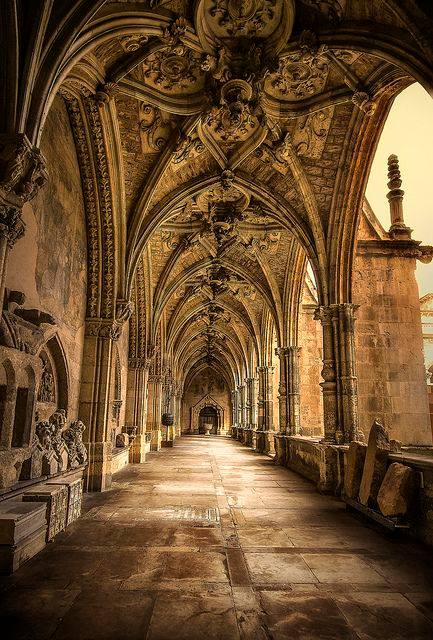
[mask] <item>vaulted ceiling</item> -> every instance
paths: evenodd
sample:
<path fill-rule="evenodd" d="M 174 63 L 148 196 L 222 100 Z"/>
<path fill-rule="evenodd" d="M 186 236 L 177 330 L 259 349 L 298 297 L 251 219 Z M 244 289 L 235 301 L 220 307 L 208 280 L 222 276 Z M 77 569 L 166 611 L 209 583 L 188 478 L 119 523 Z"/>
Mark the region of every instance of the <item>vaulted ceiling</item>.
<path fill-rule="evenodd" d="M 89 249 L 89 314 L 116 313 L 118 301 L 133 298 L 135 309 L 131 330 L 131 358 L 148 357 L 158 348 L 176 371 L 186 373 L 212 361 L 232 382 L 246 374 L 253 360 L 257 365 L 268 359 L 275 334 L 278 345 L 297 343 L 297 316 L 308 260 L 316 276 L 318 300 L 323 304 L 350 299 L 350 276 L 358 219 L 372 155 L 394 95 L 417 78 L 428 88 L 433 87 L 431 43 L 415 25 L 422 11 L 421 3 L 359 0 L 151 0 L 147 2 L 77 2 L 67 15 L 62 2 L 54 2 L 54 10 L 40 26 L 42 51 L 27 114 L 27 133 L 37 142 L 50 101 L 58 89 L 68 106 L 80 161 L 88 219 Z M 58 19 L 63 29 L 63 50 L 58 39 L 60 31 L 49 30 Z M 43 78 L 45 82 L 38 108 L 33 105 Z M 74 20 L 75 31 L 67 37 L 68 25 Z M 43 70 L 51 55 L 51 75 Z"/>

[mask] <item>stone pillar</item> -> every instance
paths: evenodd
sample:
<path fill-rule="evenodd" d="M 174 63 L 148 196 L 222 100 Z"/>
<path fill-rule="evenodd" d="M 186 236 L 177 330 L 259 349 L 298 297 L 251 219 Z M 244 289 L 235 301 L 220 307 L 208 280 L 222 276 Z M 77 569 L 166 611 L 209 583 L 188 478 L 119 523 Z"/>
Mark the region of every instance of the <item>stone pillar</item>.
<path fill-rule="evenodd" d="M 85 487 L 87 491 L 103 491 L 109 488 L 111 484 L 111 459 L 112 447 L 109 430 L 110 392 L 110 385 L 114 342 L 118 339 L 120 329 L 112 319 L 91 318 L 86 320 L 80 393 L 79 412 L 79 417 L 87 426 L 84 436 L 88 450 L 88 465 L 85 476 Z"/>
<path fill-rule="evenodd" d="M 406 226 L 404 219 L 403 202 L 404 191 L 400 188 L 402 184 L 398 158 L 394 153 L 388 157 L 388 181 L 387 185 L 390 190 L 387 195 L 390 209 L 391 225 L 389 232 L 393 239 L 410 240 L 412 230 Z"/>
<path fill-rule="evenodd" d="M 238 439 L 243 440 L 243 433 L 246 426 L 246 411 L 245 385 L 239 385 L 237 389 L 238 391 L 238 396 L 239 400 L 238 405 L 238 425 L 239 423 L 238 432 Z"/>
<path fill-rule="evenodd" d="M 180 437 L 182 432 L 181 417 L 181 402 L 182 394 L 180 385 L 176 383 L 173 396 L 174 408 L 174 413 L 175 435 L 176 437 Z"/>
<path fill-rule="evenodd" d="M 261 366 L 257 368 L 258 376 L 258 429 L 257 450 L 268 453 L 274 453 L 273 424 L 273 381 L 274 367 L 270 366 Z"/>
<path fill-rule="evenodd" d="M 256 429 L 256 420 L 255 416 L 256 412 L 256 381 L 254 377 L 245 378 L 245 392 L 246 400 L 245 398 L 246 416 L 246 435 L 245 444 L 252 446 L 254 445 L 252 432 Z"/>
<path fill-rule="evenodd" d="M 159 451 L 161 448 L 161 425 L 162 403 L 162 393 L 163 377 L 155 374 L 149 374 L 148 383 L 148 398 L 147 421 L 147 431 L 151 431 L 151 451 Z"/>
<path fill-rule="evenodd" d="M 24 235 L 25 226 L 21 217 L 23 205 L 33 199 L 39 190 L 45 183 L 48 177 L 43 156 L 37 148 L 31 146 L 29 141 L 24 134 L 9 135 L 1 133 L 0 138 L 0 303 L 3 308 L 4 291 L 9 251 L 16 241 Z"/>
<path fill-rule="evenodd" d="M 233 389 L 231 392 L 232 404 L 232 414 L 230 434 L 232 438 L 237 438 L 237 430 L 238 408 L 238 397 L 237 390 Z"/>
<path fill-rule="evenodd" d="M 299 360 L 300 348 L 296 346 L 278 347 L 276 353 L 280 359 L 279 407 L 279 429 L 276 435 L 276 449 L 277 461 L 281 464 L 285 464 L 286 460 L 286 446 L 285 435 L 298 435 L 300 426 L 300 396 L 299 373 Z"/>
<path fill-rule="evenodd" d="M 299 433 L 300 421 L 300 396 L 299 373 L 299 363 L 300 347 L 294 346 L 276 348 L 276 353 L 280 359 L 279 409 L 279 432 L 283 434 L 292 435 Z"/>
<path fill-rule="evenodd" d="M 350 442 L 361 437 L 358 426 L 358 412 L 354 328 L 356 305 L 349 303 L 341 303 L 318 308 L 315 317 L 321 321 L 323 329 L 323 358 L 322 381 L 324 420 L 324 442 L 341 444 Z"/>
<path fill-rule="evenodd" d="M 145 456 L 147 448 L 146 441 L 146 423 L 147 401 L 147 386 L 148 380 L 149 362 L 144 359 L 139 358 L 129 359 L 126 419 L 129 425 L 137 427 L 137 434 L 132 444 L 130 451 L 130 463 L 141 463 L 145 461 Z"/>
<path fill-rule="evenodd" d="M 320 321 L 322 325 L 323 337 L 323 367 L 321 373 L 323 380 L 320 384 L 323 396 L 324 428 L 324 437 L 323 441 L 327 443 L 335 443 L 337 430 L 337 393 L 336 370 L 334 351 L 332 312 L 330 307 L 320 306 L 315 313 L 315 319 Z"/>

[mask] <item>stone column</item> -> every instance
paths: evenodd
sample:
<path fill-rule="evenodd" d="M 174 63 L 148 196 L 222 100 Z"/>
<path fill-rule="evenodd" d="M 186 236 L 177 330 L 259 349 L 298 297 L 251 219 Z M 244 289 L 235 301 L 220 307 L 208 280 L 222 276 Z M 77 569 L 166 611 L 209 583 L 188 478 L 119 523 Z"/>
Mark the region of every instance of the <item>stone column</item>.
<path fill-rule="evenodd" d="M 238 393 L 238 425 L 239 423 L 238 432 L 238 439 L 243 440 L 243 432 L 245 428 L 246 424 L 245 413 L 246 413 L 245 400 L 245 385 L 239 385 L 237 389 Z"/>
<path fill-rule="evenodd" d="M 231 430 L 230 430 L 232 438 L 236 438 L 237 434 L 238 407 L 238 397 L 237 390 L 233 389 L 231 392 L 232 404 L 232 419 Z"/>
<path fill-rule="evenodd" d="M 120 330 L 112 319 L 91 318 L 86 320 L 80 393 L 79 412 L 79 417 L 87 427 L 84 436 L 88 450 L 88 466 L 86 470 L 85 487 L 87 491 L 103 491 L 109 488 L 111 484 L 111 459 L 112 447 L 109 430 L 110 392 L 110 385 L 114 342 L 118 339 Z"/>
<path fill-rule="evenodd" d="M 258 432 L 257 449 L 262 452 L 270 453 L 274 453 L 273 438 L 273 381 L 274 367 L 270 366 L 261 366 L 257 368 L 258 376 Z"/>
<path fill-rule="evenodd" d="M 276 353 L 280 359 L 279 409 L 280 420 L 279 429 L 280 433 L 291 435 L 295 435 L 299 433 L 300 421 L 300 396 L 299 373 L 299 365 L 300 347 L 294 346 L 276 348 Z"/>
<path fill-rule="evenodd" d="M 357 384 L 354 333 L 355 312 L 358 306 L 350 303 L 344 303 L 318 307 L 315 317 L 321 321 L 323 329 L 323 356 L 322 383 L 324 419 L 324 442 L 341 444 L 349 442 L 360 437 L 358 422 Z"/>
<path fill-rule="evenodd" d="M 253 377 L 245 378 L 245 393 L 246 421 L 246 434 L 245 443 L 249 446 L 253 446 L 253 436 L 252 432 L 255 427 L 254 422 L 254 409 L 256 401 L 255 384 L 255 380 Z"/>
<path fill-rule="evenodd" d="M 323 441 L 326 443 L 335 443 L 338 426 L 337 405 L 337 395 L 336 366 L 334 352 L 333 327 L 332 318 L 332 310 L 330 307 L 320 306 L 315 313 L 315 319 L 320 321 L 322 325 L 323 337 L 323 367 L 321 373 L 323 380 L 320 384 L 323 396 L 324 428 L 324 436 Z"/>
<path fill-rule="evenodd" d="M 137 427 L 137 433 L 130 450 L 130 462 L 135 463 L 141 463 L 145 461 L 145 456 L 147 448 L 146 441 L 146 423 L 147 401 L 147 391 L 149 363 L 146 359 L 142 358 L 129 359 L 127 400 L 127 420 L 130 425 Z"/>
<path fill-rule="evenodd" d="M 175 435 L 176 437 L 180 437 L 182 433 L 181 426 L 182 428 L 181 421 L 181 404 L 182 394 L 180 384 L 176 383 L 174 389 L 173 397 L 174 405 L 174 413 Z"/>
<path fill-rule="evenodd" d="M 162 403 L 162 393 L 163 377 L 155 374 L 149 374 L 148 383 L 147 431 L 151 431 L 151 451 L 159 451 L 161 448 L 161 425 Z"/>
<path fill-rule="evenodd" d="M 9 135 L 1 133 L 0 138 L 0 300 L 1 308 L 3 307 L 4 291 L 7 268 L 8 255 L 15 242 L 24 235 L 25 225 L 21 217 L 24 204 L 32 200 L 40 189 L 45 183 L 48 177 L 43 156 L 37 148 L 31 146 L 29 141 L 24 134 Z"/>
<path fill-rule="evenodd" d="M 300 396 L 299 373 L 299 362 L 300 348 L 296 346 L 277 347 L 276 352 L 280 360 L 279 406 L 279 430 L 276 436 L 277 448 L 277 459 L 279 463 L 284 464 L 286 460 L 286 443 L 283 436 L 299 434 L 300 425 Z"/>

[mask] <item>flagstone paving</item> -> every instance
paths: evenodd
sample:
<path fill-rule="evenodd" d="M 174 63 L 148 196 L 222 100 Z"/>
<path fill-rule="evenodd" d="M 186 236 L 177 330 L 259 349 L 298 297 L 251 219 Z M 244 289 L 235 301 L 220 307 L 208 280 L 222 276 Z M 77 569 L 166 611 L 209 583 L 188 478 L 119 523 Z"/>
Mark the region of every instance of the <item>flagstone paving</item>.
<path fill-rule="evenodd" d="M 310 482 L 227 438 L 194 436 L 177 439 L 174 448 L 150 454 L 145 464 L 130 466 L 118 474 L 109 493 L 86 495 L 82 517 L 12 576 L 1 580 L 1 629 L 7 639 L 102 640 L 222 640 L 409 639 L 433 639 L 433 557 L 431 551 L 411 541 L 397 539 L 347 513 L 339 499 L 318 494 Z"/>

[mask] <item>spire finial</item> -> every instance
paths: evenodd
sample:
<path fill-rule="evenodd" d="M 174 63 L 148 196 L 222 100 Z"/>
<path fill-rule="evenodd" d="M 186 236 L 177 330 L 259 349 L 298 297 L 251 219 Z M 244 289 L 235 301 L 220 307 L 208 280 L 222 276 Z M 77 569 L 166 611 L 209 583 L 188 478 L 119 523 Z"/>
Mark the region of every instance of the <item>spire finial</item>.
<path fill-rule="evenodd" d="M 390 190 L 387 195 L 390 207 L 391 226 L 389 232 L 394 239 L 410 239 L 412 230 L 405 225 L 403 210 L 403 201 L 404 191 L 400 188 L 402 183 L 399 165 L 399 161 L 397 155 L 391 154 L 388 159 L 388 181 L 387 185 Z"/>

